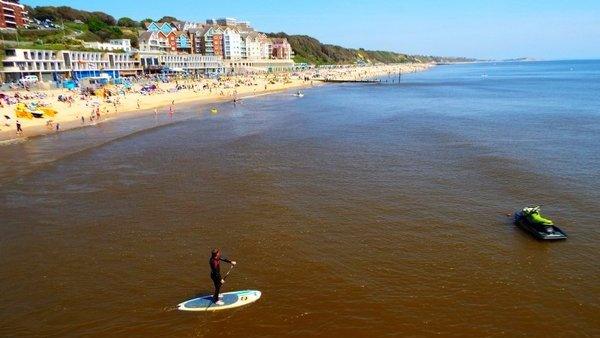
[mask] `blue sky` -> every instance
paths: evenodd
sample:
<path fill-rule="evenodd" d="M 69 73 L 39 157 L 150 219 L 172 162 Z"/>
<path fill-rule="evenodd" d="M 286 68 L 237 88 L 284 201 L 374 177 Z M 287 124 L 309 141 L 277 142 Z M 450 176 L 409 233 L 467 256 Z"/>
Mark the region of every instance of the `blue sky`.
<path fill-rule="evenodd" d="M 406 53 L 487 58 L 533 57 L 547 59 L 600 58 L 600 0 L 439 0 L 345 0 L 298 0 L 294 1 L 274 0 L 216 0 L 212 1 L 190 0 L 149 1 L 133 0 L 22 0 L 21 2 L 32 6 L 49 5 L 65 5 L 80 9 L 104 11 L 116 17 L 128 16 L 138 20 L 148 17 L 157 19 L 166 14 L 188 20 L 203 21 L 207 18 L 234 17 L 250 21 L 254 27 L 261 31 L 312 35 L 323 42 L 358 48 L 392 50 Z"/>

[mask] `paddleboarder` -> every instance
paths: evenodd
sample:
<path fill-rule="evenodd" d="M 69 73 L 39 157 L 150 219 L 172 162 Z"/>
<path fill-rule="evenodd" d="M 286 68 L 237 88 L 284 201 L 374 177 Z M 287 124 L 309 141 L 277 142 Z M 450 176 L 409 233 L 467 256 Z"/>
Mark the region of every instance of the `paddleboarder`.
<path fill-rule="evenodd" d="M 226 282 L 220 273 L 220 262 L 223 261 L 232 265 L 232 267 L 236 265 L 236 262 L 225 258 L 221 258 L 221 252 L 219 248 L 214 248 L 211 253 L 211 257 L 209 263 L 211 270 L 211 278 L 214 284 L 215 292 L 214 290 L 213 301 L 216 305 L 224 305 L 223 301 L 219 300 L 219 294 L 222 284 Z"/>

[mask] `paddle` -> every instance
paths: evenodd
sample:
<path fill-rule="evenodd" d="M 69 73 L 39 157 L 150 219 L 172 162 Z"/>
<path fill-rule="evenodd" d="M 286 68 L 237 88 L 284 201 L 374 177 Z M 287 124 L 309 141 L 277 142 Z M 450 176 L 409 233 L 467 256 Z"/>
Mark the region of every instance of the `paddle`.
<path fill-rule="evenodd" d="M 229 270 L 222 279 L 225 280 L 230 273 L 233 269 L 235 266 L 236 265 L 231 265 L 230 269 Z"/>

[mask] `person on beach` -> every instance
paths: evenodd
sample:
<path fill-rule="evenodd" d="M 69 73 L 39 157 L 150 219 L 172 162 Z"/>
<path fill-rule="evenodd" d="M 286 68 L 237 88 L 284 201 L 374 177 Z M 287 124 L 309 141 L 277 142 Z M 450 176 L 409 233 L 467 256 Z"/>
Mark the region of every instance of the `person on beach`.
<path fill-rule="evenodd" d="M 219 295 L 220 289 L 225 282 L 220 273 L 220 262 L 223 261 L 235 266 L 236 262 L 221 257 L 221 252 L 219 248 L 216 248 L 211 251 L 211 257 L 209 261 L 211 272 L 211 278 L 213 282 L 215 290 L 213 296 L 213 302 L 217 305 L 222 305 L 225 303 L 219 299 Z"/>
<path fill-rule="evenodd" d="M 140 99 L 137 99 L 136 104 L 137 102 L 137 109 L 140 109 Z"/>
<path fill-rule="evenodd" d="M 154 116 L 156 120 L 158 117 L 158 110 L 156 107 L 154 110 Z"/>
<path fill-rule="evenodd" d="M 22 135 L 23 133 L 23 132 L 20 121 L 18 120 L 16 121 L 17 135 Z"/>
<path fill-rule="evenodd" d="M 85 124 L 85 119 L 83 115 L 82 114 L 81 119 L 82 124 Z"/>
<path fill-rule="evenodd" d="M 174 107 L 172 106 L 170 106 L 169 110 L 169 114 L 171 119 L 173 118 L 174 111 Z"/>

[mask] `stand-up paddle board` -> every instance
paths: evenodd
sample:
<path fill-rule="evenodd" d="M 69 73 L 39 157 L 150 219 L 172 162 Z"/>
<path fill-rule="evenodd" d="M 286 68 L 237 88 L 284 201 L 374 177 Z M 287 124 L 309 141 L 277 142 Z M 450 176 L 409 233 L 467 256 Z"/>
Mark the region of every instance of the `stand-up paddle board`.
<path fill-rule="evenodd" d="M 212 294 L 205 296 L 189 300 L 178 305 L 178 309 L 182 311 L 216 311 L 239 307 L 255 302 L 261 297 L 261 292 L 256 290 L 244 290 L 242 291 L 238 291 L 223 293 L 222 296 L 223 305 L 218 305 L 213 302 Z"/>

